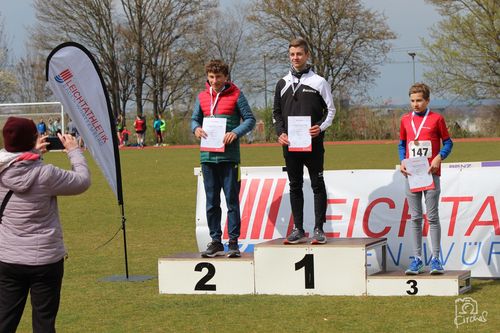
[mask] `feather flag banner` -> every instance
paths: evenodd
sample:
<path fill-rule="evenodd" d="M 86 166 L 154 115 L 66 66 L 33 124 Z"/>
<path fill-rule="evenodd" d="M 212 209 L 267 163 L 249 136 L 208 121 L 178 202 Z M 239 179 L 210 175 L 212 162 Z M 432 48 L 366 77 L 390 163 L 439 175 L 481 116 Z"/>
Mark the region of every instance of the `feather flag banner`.
<path fill-rule="evenodd" d="M 81 45 L 73 42 L 67 42 L 56 47 L 47 58 L 46 69 L 46 79 L 50 88 L 59 101 L 63 104 L 64 110 L 71 117 L 93 158 L 103 173 L 107 181 L 118 199 L 119 204 L 123 203 L 121 180 L 120 163 L 114 118 L 106 88 L 97 64 L 90 52 Z"/>

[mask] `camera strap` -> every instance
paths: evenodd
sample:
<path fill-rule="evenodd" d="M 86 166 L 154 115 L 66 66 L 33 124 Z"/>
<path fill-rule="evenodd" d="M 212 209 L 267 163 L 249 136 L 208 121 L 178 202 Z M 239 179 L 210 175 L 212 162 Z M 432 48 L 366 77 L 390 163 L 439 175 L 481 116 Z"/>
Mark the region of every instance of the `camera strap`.
<path fill-rule="evenodd" d="M 1 204 L 0 209 L 0 225 L 2 222 L 3 215 L 6 205 L 10 199 L 13 193 L 12 189 L 11 191 L 10 189 L 6 194 Z"/>

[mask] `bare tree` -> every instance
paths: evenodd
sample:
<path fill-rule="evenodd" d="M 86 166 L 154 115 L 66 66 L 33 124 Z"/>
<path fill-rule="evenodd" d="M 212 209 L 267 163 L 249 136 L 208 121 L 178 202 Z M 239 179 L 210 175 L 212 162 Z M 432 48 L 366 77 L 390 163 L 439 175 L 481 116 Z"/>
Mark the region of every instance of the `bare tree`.
<path fill-rule="evenodd" d="M 48 51 L 64 41 L 75 41 L 81 43 L 96 55 L 96 59 L 102 71 L 109 92 L 113 110 L 116 114 L 120 111 L 119 65 L 117 60 L 115 43 L 116 33 L 113 20 L 114 16 L 113 0 L 34 0 L 34 5 L 38 22 L 33 31 L 35 45 L 38 49 Z"/>
<path fill-rule="evenodd" d="M 230 71 L 230 75 L 233 79 L 235 72 L 238 72 L 238 67 L 243 59 L 242 52 L 244 45 L 244 41 L 245 35 L 248 30 L 245 24 L 246 19 L 245 14 L 245 9 L 241 7 L 233 7 L 224 9 L 224 12 L 220 7 L 216 10 L 214 10 L 208 23 L 204 34 L 200 36 L 205 49 L 204 60 L 213 59 L 222 59 L 229 67 Z"/>
<path fill-rule="evenodd" d="M 0 13 L 0 102 L 4 102 L 11 99 L 16 88 L 17 82 L 15 76 L 9 68 L 10 61 L 9 57 L 8 38 L 5 31 L 3 18 Z"/>
<path fill-rule="evenodd" d="M 260 45 L 267 45 L 270 55 L 284 54 L 290 38 L 299 37 L 303 38 L 309 43 L 311 55 L 310 59 L 315 71 L 329 81 L 333 90 L 347 89 L 361 91 L 372 83 L 374 78 L 378 73 L 376 67 L 384 62 L 387 54 L 390 49 L 390 40 L 396 37 L 386 24 L 383 16 L 376 12 L 364 8 L 360 0 L 255 0 L 250 20 L 255 26 L 254 36 L 259 36 Z"/>
<path fill-rule="evenodd" d="M 25 47 L 27 53 L 16 63 L 16 75 L 18 83 L 18 87 L 16 94 L 21 102 L 39 102 L 48 100 L 52 94 L 46 84 L 44 72 L 45 73 L 46 57 L 36 50 L 31 44 L 27 43 Z"/>
<path fill-rule="evenodd" d="M 191 85 L 187 80 L 187 74 L 192 68 L 186 60 L 186 54 L 194 51 L 186 48 L 186 40 L 202 31 L 208 18 L 206 13 L 215 5 L 215 1 L 200 1 L 184 0 L 170 1 L 154 0 L 149 3 L 153 6 L 152 14 L 145 18 L 144 37 L 144 55 L 146 59 L 145 65 L 147 69 L 148 77 L 145 83 L 148 89 L 147 100 L 152 103 L 154 115 L 163 113 L 173 100 L 181 98 L 186 91 L 185 87 Z"/>
<path fill-rule="evenodd" d="M 194 41 L 202 31 L 211 16 L 206 14 L 217 5 L 217 0 L 123 0 L 119 1 L 107 0 L 35 0 L 35 6 L 38 23 L 34 30 L 38 49 L 48 51 L 63 41 L 72 40 L 82 43 L 94 53 L 103 73 L 112 101 L 115 113 L 124 111 L 132 100 L 136 103 L 136 114 L 142 115 L 145 103 L 151 103 L 154 113 L 163 113 L 174 101 L 184 103 L 192 92 L 193 80 L 199 74 L 194 70 L 198 66 L 194 60 L 198 54 L 205 52 L 202 46 Z"/>
<path fill-rule="evenodd" d="M 133 59 L 135 72 L 134 74 L 135 84 L 134 95 L 135 93 L 136 111 L 137 115 L 142 116 L 143 114 L 143 83 L 146 76 L 144 62 L 145 64 L 144 53 L 144 30 L 146 22 L 146 18 L 153 15 L 156 1 L 138 0 L 121 0 L 127 19 L 129 28 L 132 33 L 131 36 L 132 45 L 131 46 L 134 51 L 134 57 Z"/>
<path fill-rule="evenodd" d="M 426 0 L 436 6 L 444 18 L 431 31 L 430 35 L 431 39 L 424 42 L 427 52 L 423 58 L 430 65 L 430 69 L 424 76 L 429 80 L 438 94 L 448 93 L 465 98 L 477 98 L 481 99 L 500 98 L 500 23 L 499 4 L 498 0 Z"/>
<path fill-rule="evenodd" d="M 118 69 L 119 71 L 119 88 L 120 108 L 122 115 L 122 119 L 126 120 L 125 111 L 127 109 L 127 105 L 133 95 L 135 87 L 134 73 L 135 73 L 133 57 L 134 57 L 134 51 L 131 47 L 133 38 L 132 32 L 123 24 L 118 24 L 116 28 L 117 32 L 116 46 L 117 48 L 116 54 L 119 65 Z"/>

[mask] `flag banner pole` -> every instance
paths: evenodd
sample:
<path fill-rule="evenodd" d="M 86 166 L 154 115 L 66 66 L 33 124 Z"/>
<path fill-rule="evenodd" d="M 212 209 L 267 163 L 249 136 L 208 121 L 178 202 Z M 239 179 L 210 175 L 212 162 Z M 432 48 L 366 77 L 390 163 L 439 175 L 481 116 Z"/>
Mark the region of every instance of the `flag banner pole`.
<path fill-rule="evenodd" d="M 128 281 L 129 278 L 128 257 L 127 250 L 126 231 L 126 221 L 124 209 L 124 205 L 122 204 L 121 203 L 122 219 L 123 241 L 124 245 L 124 249 L 125 267 L 125 271 L 126 275 L 125 276 Z"/>
<path fill-rule="evenodd" d="M 109 281 L 131 280 L 138 281 L 142 278 L 133 279 L 129 275 L 128 259 L 126 239 L 126 222 L 122 189 L 121 170 L 115 119 L 112 109 L 107 89 L 97 63 L 89 50 L 75 42 L 65 42 L 54 48 L 46 59 L 46 79 L 49 87 L 74 122 L 79 133 L 83 139 L 91 155 L 100 169 L 115 195 L 121 208 L 124 245 L 125 269 L 125 278 L 119 277 L 110 277 Z"/>

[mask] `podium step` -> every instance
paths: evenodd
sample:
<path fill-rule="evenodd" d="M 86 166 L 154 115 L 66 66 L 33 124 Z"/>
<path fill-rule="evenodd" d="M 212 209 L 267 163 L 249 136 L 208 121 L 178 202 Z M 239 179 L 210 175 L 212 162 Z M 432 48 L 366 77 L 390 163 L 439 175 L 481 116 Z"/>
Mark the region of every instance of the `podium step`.
<path fill-rule="evenodd" d="M 343 239 L 332 238 L 325 244 L 312 245 L 308 243 L 289 245 L 283 244 L 284 239 L 278 239 L 254 245 L 254 253 L 242 253 L 242 257 L 238 258 L 217 257 L 213 258 L 202 258 L 199 253 L 184 253 L 158 258 L 159 293 L 164 294 L 254 294 L 311 295 L 428 296 L 456 296 L 471 290 L 471 271 L 446 271 L 441 275 L 431 275 L 427 272 L 417 275 L 405 275 L 403 271 L 386 272 L 386 257 L 387 243 L 386 239 L 355 238 Z"/>
<path fill-rule="evenodd" d="M 404 271 L 400 271 L 380 272 L 367 277 L 367 295 L 372 296 L 456 296 L 471 290 L 470 278 L 471 280 L 471 272 L 467 270 L 465 271 L 446 271 L 441 275 L 431 275 L 428 271 L 418 275 L 405 275 Z"/>
<path fill-rule="evenodd" d="M 367 257 L 367 251 L 376 248 L 381 248 L 382 259 L 381 268 L 385 271 L 385 253 L 386 239 L 349 238 L 351 239 L 329 239 L 328 243 L 320 245 L 312 245 L 308 243 L 289 245 L 283 245 L 284 239 L 278 239 L 258 244 L 254 247 L 255 273 L 255 293 L 260 294 L 306 295 L 366 295 Z"/>
<path fill-rule="evenodd" d="M 158 270 L 159 290 L 160 294 L 253 294 L 255 289 L 254 286 L 254 271 L 253 254 L 245 253 L 239 258 L 216 257 L 214 258 L 202 258 L 199 253 L 183 253 L 170 256 L 159 258 L 158 263 Z"/>

